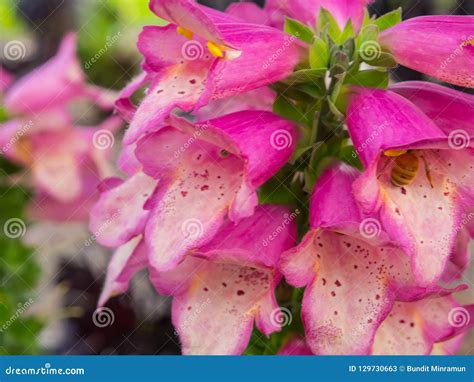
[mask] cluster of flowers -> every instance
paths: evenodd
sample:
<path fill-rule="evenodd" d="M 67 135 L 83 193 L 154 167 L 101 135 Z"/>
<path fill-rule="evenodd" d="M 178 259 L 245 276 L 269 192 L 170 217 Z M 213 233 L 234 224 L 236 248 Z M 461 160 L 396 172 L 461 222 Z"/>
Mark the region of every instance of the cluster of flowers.
<path fill-rule="evenodd" d="M 88 218 L 88 211 L 97 199 L 96 189 L 101 179 L 114 173 L 108 159 L 111 145 L 104 144 L 103 140 L 113 136 L 113 132 L 123 124 L 118 116 L 108 117 L 100 126 L 79 126 L 74 123 L 76 119 L 69 107 L 74 101 L 87 101 L 86 113 L 94 104 L 106 111 L 113 109 L 116 94 L 86 83 L 84 74 L 76 55 L 76 38 L 74 34 L 68 34 L 63 40 L 57 54 L 46 63 L 12 84 L 13 78 L 5 69 L 0 69 L 0 96 L 3 108 L 8 120 L 0 125 L 0 154 L 11 161 L 27 168 L 27 173 L 20 176 L 24 183 L 33 185 L 36 192 L 30 213 L 34 218 L 60 220 L 83 220 Z"/>
<path fill-rule="evenodd" d="M 91 210 L 90 226 L 100 244 L 117 249 L 110 262 L 99 306 L 103 306 L 110 297 L 125 292 L 134 273 L 146 267 L 158 293 L 173 296 L 172 319 L 185 354 L 241 354 L 247 348 L 254 325 L 267 336 L 281 330 L 284 323 L 275 292 L 282 279 L 296 288 L 305 287 L 301 310 L 304 333 L 288 332 L 282 354 L 452 354 L 459 348 L 474 310 L 474 306 L 461 306 L 451 295 L 467 285 L 451 285 L 461 279 L 469 260 L 468 242 L 474 233 L 473 154 L 474 96 L 427 82 L 399 83 L 383 89 L 346 84 L 341 96 L 348 133 L 364 171 L 335 160 L 320 175 L 310 195 L 309 227 L 298 245 L 297 220 L 291 206 L 259 203 L 259 189 L 285 166 L 291 166 L 301 140 L 308 135 L 303 126 L 269 111 L 279 97 L 270 86 L 291 79 L 298 83 L 295 73 L 314 74 L 308 63 L 314 60 L 314 41 L 321 7 L 327 9 L 339 30 L 363 34 L 368 0 L 268 0 L 264 10 L 251 3 L 234 3 L 224 14 L 188 0 L 150 0 L 150 9 L 169 25 L 144 27 L 137 45 L 144 57 L 143 72 L 122 91 L 116 103 L 117 110 L 129 123 L 117 165 L 127 178 L 109 177 L 100 184 L 100 198 Z M 452 84 L 474 88 L 474 17 L 432 16 L 408 20 L 383 29 L 376 37 L 377 55 Z M 8 91 L 5 100 L 8 108 L 28 100 L 35 107 L 50 100 L 43 93 L 54 86 L 51 80 L 72 82 L 55 105 L 61 105 L 75 95 L 91 95 L 78 71 L 67 68 L 67 78 L 36 72 L 38 79 L 22 80 Z M 69 148 L 48 159 L 46 170 L 35 172 L 39 189 L 59 193 L 57 182 L 66 184 L 70 194 L 73 180 L 44 178 L 51 173 L 60 176 L 58 166 L 70 165 L 76 152 Z M 40 70 L 57 72 L 72 49 L 68 36 L 57 58 Z M 300 29 L 293 35 L 288 35 L 288 19 Z M 144 86 L 148 87 L 138 106 L 133 101 Z M 14 159 L 27 160 L 19 144 Z M 87 150 L 87 156 L 97 161 L 97 155 Z M 29 143 L 40 133 L 33 131 Z"/>

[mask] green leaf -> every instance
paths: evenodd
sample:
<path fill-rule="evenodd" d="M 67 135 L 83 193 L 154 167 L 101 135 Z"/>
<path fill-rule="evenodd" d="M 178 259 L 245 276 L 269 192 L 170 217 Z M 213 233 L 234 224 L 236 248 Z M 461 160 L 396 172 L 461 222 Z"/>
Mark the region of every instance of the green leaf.
<path fill-rule="evenodd" d="M 400 6 L 399 8 L 395 10 L 383 15 L 374 21 L 374 24 L 378 27 L 380 31 L 383 31 L 401 22 L 402 20 L 402 9 Z"/>
<path fill-rule="evenodd" d="M 310 82 L 314 82 L 319 80 L 320 78 L 324 78 L 327 70 L 326 68 L 316 68 L 312 69 L 305 69 L 299 70 L 294 72 L 286 78 L 283 82 L 291 85 Z"/>
<path fill-rule="evenodd" d="M 310 48 L 309 53 L 309 57 L 310 67 L 313 69 L 321 68 L 325 68 L 328 66 L 329 58 L 330 57 L 328 44 L 320 38 L 316 36 L 314 36 L 313 42 Z"/>
<path fill-rule="evenodd" d="M 370 24 L 362 28 L 362 29 L 357 38 L 357 45 L 360 49 L 360 47 L 364 42 L 371 41 L 378 41 L 379 29 L 376 25 Z"/>
<path fill-rule="evenodd" d="M 394 68 L 398 66 L 398 64 L 394 57 L 394 56 L 389 53 L 385 52 L 380 52 L 380 54 L 377 54 L 373 59 L 367 60 L 364 59 L 365 62 L 373 66 L 376 66 L 388 68 Z"/>
<path fill-rule="evenodd" d="M 294 19 L 286 17 L 285 22 L 284 29 L 286 33 L 296 37 L 304 42 L 311 43 L 311 42 L 315 33 L 307 26 Z"/>
<path fill-rule="evenodd" d="M 304 116 L 297 108 L 293 103 L 283 96 L 279 96 L 276 100 L 273 105 L 273 112 L 288 119 L 293 120 L 298 122 L 302 122 L 304 120 Z"/>
<path fill-rule="evenodd" d="M 355 36 L 352 20 L 350 18 L 348 22 L 347 22 L 345 27 L 340 37 L 340 43 L 342 43 Z"/>
<path fill-rule="evenodd" d="M 341 44 L 340 38 L 341 40 L 342 33 L 339 27 L 337 22 L 330 12 L 324 8 L 322 8 L 318 16 L 317 23 L 317 30 L 321 33 L 327 32 L 332 39 L 338 44 Z"/>
<path fill-rule="evenodd" d="M 349 145 L 341 147 L 338 157 L 343 161 L 348 164 L 361 170 L 363 169 L 363 167 L 355 149 L 353 145 Z"/>
<path fill-rule="evenodd" d="M 346 78 L 344 83 L 354 85 L 365 87 L 374 88 L 380 88 L 384 89 L 388 87 L 389 79 L 389 74 L 386 70 L 375 69 L 371 70 L 367 70 L 358 72 L 354 75 L 348 74 Z"/>

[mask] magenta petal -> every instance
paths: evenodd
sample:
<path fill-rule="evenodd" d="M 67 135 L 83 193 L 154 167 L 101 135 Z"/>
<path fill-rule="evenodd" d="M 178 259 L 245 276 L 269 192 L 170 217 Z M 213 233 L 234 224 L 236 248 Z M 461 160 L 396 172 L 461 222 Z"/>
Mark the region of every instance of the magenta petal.
<path fill-rule="evenodd" d="M 13 75 L 12 75 L 2 67 L 0 65 L 0 96 L 3 97 L 4 92 L 7 87 L 13 82 Z"/>
<path fill-rule="evenodd" d="M 151 85 L 146 95 L 134 115 L 124 138 L 124 143 L 131 144 L 147 133 L 156 131 L 174 108 L 178 107 L 186 111 L 191 111 L 198 103 L 206 104 L 209 98 L 208 89 L 212 89 L 212 80 L 208 78 L 214 59 L 209 53 L 204 54 L 202 44 L 198 41 L 191 41 L 187 40 L 176 32 L 176 26 L 171 25 L 166 27 L 145 27 L 139 38 L 138 47 L 145 57 L 146 68 L 156 72 Z M 124 96 L 130 94 L 140 83 L 134 84 L 125 92 Z M 132 109 L 123 99 L 120 103 L 126 111 Z M 155 41 L 162 41 L 167 42 L 158 49 Z M 193 52 L 198 56 L 192 57 Z"/>
<path fill-rule="evenodd" d="M 219 148 L 172 129 L 167 128 L 146 137 L 138 142 L 136 154 L 144 167 L 144 171 L 150 175 L 162 177 L 151 207 L 152 211 L 144 234 L 150 251 L 150 263 L 159 271 L 170 270 L 179 263 L 186 252 L 209 241 L 220 226 L 242 183 L 243 171 L 243 162 L 233 155 L 221 156 Z M 169 162 L 158 162 L 155 152 L 160 152 L 162 158 L 170 158 Z"/>
<path fill-rule="evenodd" d="M 406 98 L 412 102 L 418 107 L 440 127 L 445 134 L 449 135 L 456 131 L 461 135 L 464 130 L 465 140 L 469 137 L 474 139 L 474 95 L 462 92 L 429 82 L 414 81 L 393 84 L 390 89 Z"/>
<path fill-rule="evenodd" d="M 347 115 L 347 121 L 350 134 L 357 152 L 364 166 L 368 167 L 377 157 L 381 151 L 418 145 L 436 147 L 436 142 L 447 142 L 447 136 L 424 114 L 410 102 L 404 98 L 390 91 L 364 88 L 356 88 L 350 99 Z"/>
<path fill-rule="evenodd" d="M 264 87 L 234 96 L 230 98 L 216 100 L 212 101 L 207 105 L 203 107 L 193 114 L 201 121 L 216 118 L 224 115 L 246 110 L 250 110 L 271 111 L 276 97 L 276 93 L 268 87 Z M 250 3 L 233 3 L 237 5 L 244 4 L 252 4 Z"/>
<path fill-rule="evenodd" d="M 338 228 L 339 230 L 354 229 L 354 223 L 358 231 L 359 224 L 362 219 L 359 208 L 353 197 L 348 197 L 352 192 L 352 185 L 359 173 L 356 169 L 344 164 L 339 164 L 328 168 L 319 179 L 312 194 L 311 199 L 310 222 L 311 227 Z"/>
<path fill-rule="evenodd" d="M 297 138 L 294 124 L 270 112 L 258 111 L 242 111 L 214 119 L 197 123 L 193 125 L 183 119 L 172 117 L 170 121 L 172 125 L 190 133 L 198 134 L 199 139 L 205 140 L 223 148 L 245 160 L 248 181 L 251 186 L 256 188 L 261 185 L 288 161 L 296 144 Z"/>
<path fill-rule="evenodd" d="M 378 329 L 372 350 L 372 354 L 379 355 L 427 355 L 431 353 L 434 345 L 459 335 L 469 327 L 469 310 L 459 305 L 452 297 L 429 298 L 409 303 L 396 303 L 390 314 Z"/>
<path fill-rule="evenodd" d="M 136 91 L 146 84 L 148 77 L 146 72 L 142 72 L 131 80 L 123 90 L 119 93 L 118 98 L 115 102 L 115 105 L 118 112 L 127 122 L 131 121 L 136 110 L 136 106 L 132 103 L 130 99 Z"/>
<path fill-rule="evenodd" d="M 4 100 L 6 108 L 11 112 L 18 113 L 35 113 L 54 106 L 63 104 L 73 98 L 82 95 L 85 91 L 85 77 L 81 69 L 80 64 L 76 56 L 76 38 L 74 34 L 70 33 L 65 36 L 61 44 L 58 53 L 54 57 L 44 64 L 19 80 L 9 88 Z"/>
<path fill-rule="evenodd" d="M 212 12 L 212 10 L 196 3 L 190 0 L 150 0 L 150 9 L 158 16 L 172 23 L 194 32 L 203 38 L 217 43 L 222 44 L 219 31 L 215 24 L 217 20 L 215 15 L 219 15 L 222 21 L 233 21 L 232 17 L 216 11 Z"/>
<path fill-rule="evenodd" d="M 389 50 L 400 64 L 446 82 L 465 87 L 474 87 L 474 45 L 473 41 L 474 31 L 474 16 L 426 16 L 409 19 L 390 28 L 381 33 L 380 40 L 383 46 Z"/>
<path fill-rule="evenodd" d="M 150 211 L 144 210 L 144 204 L 151 196 L 157 184 L 156 180 L 148 176 L 143 173 L 139 172 L 126 181 L 120 183 L 111 189 L 105 190 L 91 212 L 90 221 L 90 229 L 94 234 L 98 242 L 104 245 L 114 247 L 124 244 L 137 235 L 142 232 Z"/>
<path fill-rule="evenodd" d="M 338 167 L 332 167 L 323 175 L 317 185 L 310 209 L 313 214 L 315 210 L 324 213 L 320 220 L 314 220 L 313 224 L 320 222 L 324 227 L 315 226 L 307 233 L 300 245 L 283 253 L 280 262 L 280 267 L 287 281 L 297 287 L 306 287 L 303 302 L 302 312 L 307 342 L 314 354 L 366 354 L 370 353 L 373 340 L 379 326 L 388 315 L 396 300 L 411 301 L 435 294 L 442 295 L 452 292 L 435 286 L 426 286 L 419 283 L 411 271 L 409 259 L 403 251 L 391 245 L 374 245 L 372 241 L 367 239 L 368 232 L 354 233 L 347 229 L 346 234 L 341 234 L 340 227 L 344 227 L 354 219 L 343 212 L 339 216 L 332 213 L 324 215 L 325 207 L 317 204 L 334 205 L 340 201 L 341 195 L 348 186 L 343 182 L 349 182 L 353 175 L 348 171 L 336 171 Z M 325 195 L 323 191 L 336 190 L 341 187 L 339 191 Z M 348 199 L 352 198 L 349 190 L 344 197 Z M 328 221 L 330 229 L 324 228 Z M 463 285 L 453 291 L 464 289 Z"/>
<path fill-rule="evenodd" d="M 257 4 L 249 2 L 241 2 L 239 3 L 231 3 L 226 10 L 226 13 L 232 16 L 237 17 L 248 23 L 257 24 L 270 25 L 271 21 L 270 16 L 264 9 L 260 8 Z"/>
<path fill-rule="evenodd" d="M 150 207 L 152 211 L 145 235 L 152 257 L 150 261 L 159 271 L 169 270 L 182 260 L 182 256 L 190 249 L 204 245 L 211 239 L 223 222 L 226 215 L 234 222 L 252 214 L 257 203 L 255 190 L 281 167 L 290 157 L 295 140 L 292 124 L 270 113 L 260 112 L 240 112 L 213 120 L 192 124 L 186 120 L 174 117 L 170 119 L 171 124 L 177 128 L 167 127 L 147 136 L 138 142 L 136 154 L 144 169 L 145 173 L 162 181 Z M 156 152 L 160 152 L 160 159 L 156 156 Z"/>
<path fill-rule="evenodd" d="M 173 323 L 181 339 L 184 354 L 241 354 L 247 346 L 254 321 L 259 329 L 267 335 L 280 329 L 280 313 L 273 290 L 281 277 L 275 266 L 280 253 L 294 245 L 295 225 L 286 208 L 274 206 L 260 206 L 252 217 L 244 219 L 236 226 L 230 223 L 224 226 L 210 243 L 196 251 L 191 253 L 172 271 L 154 274 L 153 279 L 156 287 L 162 292 L 173 294 Z"/>
<path fill-rule="evenodd" d="M 107 300 L 117 294 L 124 293 L 128 288 L 130 280 L 136 272 L 147 265 L 146 248 L 142 240 L 141 236 L 137 236 L 117 249 L 113 255 L 108 265 L 105 283 L 98 301 L 98 306 L 101 307 L 107 302 Z"/>
<path fill-rule="evenodd" d="M 279 350 L 278 355 L 288 356 L 309 355 L 313 355 L 313 354 L 307 345 L 304 339 L 297 337 L 291 339 Z"/>
<path fill-rule="evenodd" d="M 209 242 L 195 251 L 195 254 L 211 259 L 216 259 L 230 261 L 250 262 L 257 265 L 265 267 L 276 267 L 278 262 L 279 256 L 282 251 L 290 248 L 296 243 L 297 235 L 295 222 L 300 210 L 290 211 L 286 208 L 281 206 L 265 205 L 257 207 L 254 214 L 250 217 L 242 220 L 237 224 L 228 220 L 221 228 L 218 234 Z M 279 230 L 281 234 L 275 234 Z"/>

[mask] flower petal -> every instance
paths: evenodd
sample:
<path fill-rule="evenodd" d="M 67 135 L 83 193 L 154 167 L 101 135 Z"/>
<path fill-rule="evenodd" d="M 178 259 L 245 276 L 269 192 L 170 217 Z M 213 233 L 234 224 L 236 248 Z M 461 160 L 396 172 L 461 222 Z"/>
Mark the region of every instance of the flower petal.
<path fill-rule="evenodd" d="M 136 272 L 147 265 L 146 247 L 141 236 L 137 236 L 125 244 L 119 247 L 113 255 L 109 263 L 107 270 L 105 283 L 98 301 L 98 307 L 102 307 L 107 301 L 109 299 L 115 295 L 123 293 L 127 290 L 131 279 Z"/>
<path fill-rule="evenodd" d="M 432 351 L 434 344 L 451 338 L 459 334 L 460 330 L 468 329 L 469 312 L 459 304 L 451 297 L 425 299 L 415 302 L 405 303 L 397 302 L 391 312 L 382 324 L 377 332 L 371 354 L 380 355 L 429 355 Z M 452 319 L 463 319 L 463 329 L 454 327 L 460 324 Z"/>
<path fill-rule="evenodd" d="M 448 135 L 454 130 L 463 130 L 467 136 L 474 138 L 474 95 L 459 91 L 436 84 L 428 82 L 416 81 L 395 83 L 389 88 L 412 102 L 418 107 L 444 131 Z"/>
<path fill-rule="evenodd" d="M 119 181 L 110 189 L 105 190 L 91 212 L 90 219 L 90 229 L 94 234 L 98 242 L 104 245 L 113 247 L 125 244 L 134 237 L 141 233 L 147 220 L 149 213 L 144 207 L 145 202 L 150 198 L 158 182 L 140 171 L 126 181 Z"/>
<path fill-rule="evenodd" d="M 156 131 L 174 108 L 178 107 L 189 113 L 198 103 L 207 104 L 209 95 L 207 88 L 212 89 L 212 81 L 209 74 L 215 60 L 210 55 L 204 53 L 202 44 L 196 40 L 189 41 L 177 33 L 175 25 L 165 27 L 145 27 L 139 38 L 138 46 L 141 52 L 146 56 L 146 66 L 158 71 L 146 95 L 134 115 L 129 128 L 126 132 L 124 139 L 124 144 L 131 144 L 145 134 Z M 156 41 L 166 41 L 161 50 L 157 50 Z M 195 58 L 192 54 L 196 54 Z"/>
<path fill-rule="evenodd" d="M 380 41 L 384 47 L 388 49 L 399 63 L 407 67 L 449 83 L 465 87 L 474 87 L 474 16 L 425 16 L 412 18 L 402 22 L 382 32 L 380 36 Z"/>
<path fill-rule="evenodd" d="M 379 156 L 382 151 L 400 148 L 414 148 L 415 145 L 427 147 L 436 147 L 437 142 L 447 142 L 447 136 L 424 114 L 408 100 L 391 91 L 363 88 L 355 88 L 350 98 L 347 116 L 347 121 L 350 134 L 360 158 L 366 168 Z"/>
<path fill-rule="evenodd" d="M 83 73 L 79 62 L 76 56 L 76 38 L 73 33 L 69 33 L 63 39 L 56 55 L 46 63 L 20 79 L 8 89 L 4 100 L 5 106 L 10 112 L 17 113 L 37 113 L 44 109 L 63 104 L 73 98 L 84 95 L 85 91 L 85 77 Z"/>
<path fill-rule="evenodd" d="M 170 128 L 165 128 L 140 140 L 138 144 L 136 154 L 143 166 L 146 173 L 153 176 L 161 176 L 160 186 L 153 200 L 153 205 L 145 233 L 145 239 L 149 248 L 151 265 L 160 271 L 170 270 L 179 263 L 186 252 L 209 241 L 222 224 L 227 211 L 240 187 L 243 175 L 243 162 L 233 155 L 221 156 L 219 148 Z M 157 163 L 155 152 L 160 152 L 163 158 L 176 158 L 173 162 Z"/>

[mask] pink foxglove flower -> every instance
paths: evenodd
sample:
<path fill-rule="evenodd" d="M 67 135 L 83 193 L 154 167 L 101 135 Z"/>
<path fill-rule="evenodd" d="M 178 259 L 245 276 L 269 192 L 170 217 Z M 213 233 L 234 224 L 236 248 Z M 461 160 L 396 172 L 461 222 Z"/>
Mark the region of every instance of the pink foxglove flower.
<path fill-rule="evenodd" d="M 279 170 L 290 157 L 296 140 L 295 131 L 291 123 L 271 113 L 254 111 L 243 111 L 215 119 L 193 124 L 181 118 L 171 117 L 168 125 L 153 133 L 145 136 L 138 142 L 134 153 L 142 169 L 125 181 L 111 180 L 104 184 L 104 192 L 91 214 L 91 231 L 101 233 L 97 240 L 104 245 L 115 247 L 125 243 L 138 234 L 143 233 L 149 250 L 150 262 L 158 271 L 169 271 L 182 261 L 186 252 L 209 241 L 223 223 L 226 216 L 235 222 L 252 214 L 257 203 L 256 189 Z"/>
<path fill-rule="evenodd" d="M 450 292 L 441 288 L 420 286 L 410 270 L 409 260 L 405 253 L 389 243 L 384 244 L 386 236 L 374 216 L 363 215 L 352 196 L 352 184 L 358 175 L 357 171 L 344 165 L 339 165 L 331 168 L 324 173 L 317 184 L 311 198 L 310 213 L 310 229 L 298 246 L 282 254 L 280 264 L 282 272 L 289 283 L 296 287 L 306 287 L 302 304 L 302 315 L 307 343 L 314 354 L 370 354 L 377 330 L 392 309 L 396 301 L 414 301 L 435 293 L 441 295 Z"/>
<path fill-rule="evenodd" d="M 305 355 L 313 355 L 313 354 L 303 338 L 296 337 L 292 338 L 279 350 L 278 355 L 290 356 Z"/>
<path fill-rule="evenodd" d="M 264 205 L 257 208 L 255 214 L 236 225 L 232 221 L 227 221 L 212 241 L 201 247 L 188 252 L 184 260 L 172 270 L 167 272 L 157 272 L 151 267 L 152 282 L 161 294 L 173 296 L 172 320 L 181 341 L 183 354 L 240 354 L 246 349 L 255 321 L 259 330 L 267 336 L 280 329 L 280 310 L 276 302 L 274 290 L 281 277 L 277 269 L 277 265 L 280 253 L 294 245 L 296 240 L 296 228 L 293 215 L 284 207 Z M 102 305 L 111 296 L 125 291 L 132 276 L 136 271 L 148 265 L 147 248 L 139 235 L 122 247 L 114 254 L 108 269 L 106 282 L 99 304 Z"/>
<path fill-rule="evenodd" d="M 408 99 L 418 107 L 440 128 L 448 135 L 454 131 L 460 132 L 465 131 L 464 143 L 460 134 L 457 140 L 462 139 L 457 143 L 466 145 L 468 136 L 474 136 L 474 95 L 448 88 L 447 87 L 424 81 L 409 81 L 407 82 L 402 82 L 391 85 L 390 89 Z"/>
<path fill-rule="evenodd" d="M 425 16 L 410 19 L 402 22 L 382 32 L 380 38 L 381 45 L 390 52 L 400 64 L 446 82 L 465 87 L 474 87 L 474 16 Z"/>
<path fill-rule="evenodd" d="M 58 107 L 65 106 L 70 100 L 84 97 L 96 102 L 99 106 L 109 109 L 113 107 L 115 93 L 109 92 L 87 83 L 79 61 L 76 56 L 76 35 L 70 32 L 63 39 L 56 55 L 47 62 L 20 79 L 10 88 L 5 96 L 4 103 L 9 113 L 23 115 L 37 113 Z"/>
<path fill-rule="evenodd" d="M 131 103 L 126 98 L 136 89 L 146 82 L 150 82 L 150 86 L 145 97 L 133 117 L 124 139 L 124 144 L 130 144 L 138 140 L 142 135 L 155 131 L 174 108 L 178 107 L 185 111 L 197 110 L 212 100 L 230 97 L 242 93 L 279 81 L 289 75 L 302 56 L 298 40 L 274 28 L 245 22 L 239 18 L 207 8 L 190 0 L 151 0 L 150 7 L 157 15 L 171 23 L 164 27 L 146 26 L 139 38 L 138 47 L 145 58 L 144 69 L 146 73 L 125 89 L 117 104 L 124 115 L 130 116 Z"/>
<path fill-rule="evenodd" d="M 377 330 L 370 354 L 375 355 L 457 355 L 468 329 L 473 325 L 470 321 L 470 317 L 474 312 L 474 306 L 461 306 L 450 296 L 423 299 L 412 302 L 396 302 L 387 317 Z M 293 338 L 279 351 L 278 355 L 313 355 L 305 340 L 299 338 Z"/>
<path fill-rule="evenodd" d="M 362 162 L 366 169 L 354 185 L 354 194 L 365 213 L 375 215 L 392 241 L 396 242 L 411 258 L 412 268 L 420 283 L 427 285 L 436 283 L 442 274 L 450 254 L 454 248 L 463 216 L 473 204 L 473 157 L 471 132 L 462 132 L 463 145 L 458 145 L 455 126 L 451 126 L 453 134 L 443 131 L 414 105 L 404 98 L 390 91 L 358 88 L 351 97 L 348 110 L 348 122 L 349 132 Z"/>
<path fill-rule="evenodd" d="M 272 20 L 281 26 L 283 25 L 284 17 L 287 16 L 291 18 L 296 19 L 310 26 L 315 26 L 316 18 L 319 13 L 321 8 L 328 10 L 335 18 L 341 30 L 343 30 L 349 20 L 351 20 L 355 30 L 359 30 L 362 25 L 364 17 L 364 8 L 374 0 L 268 0 L 265 7 Z"/>
<path fill-rule="evenodd" d="M 92 196 L 100 179 L 111 175 L 111 170 L 107 160 L 107 154 L 110 150 L 114 130 L 122 124 L 118 117 L 110 117 L 98 127 L 75 126 L 71 115 L 67 108 L 69 102 L 76 99 L 84 98 L 110 110 L 113 106 L 112 94 L 85 83 L 85 77 L 75 54 L 75 35 L 69 33 L 63 40 L 56 56 L 9 87 L 5 95 L 5 107 L 8 114 L 14 117 L 1 125 L 0 132 L 0 140 L 1 154 L 14 162 L 29 168 L 36 193 L 36 198 L 31 207 L 31 212 L 35 217 L 56 219 L 82 219 L 88 216 L 88 209 L 93 201 Z M 108 141 L 108 147 L 103 147 L 104 139 Z M 102 132 L 103 137 L 96 135 Z"/>
<path fill-rule="evenodd" d="M 378 355 L 428 355 L 432 353 L 436 344 L 438 348 L 452 354 L 459 350 L 460 343 L 466 332 L 473 324 L 470 319 L 474 311 L 473 305 L 463 307 L 451 296 L 424 299 L 413 302 L 397 302 L 377 331 L 371 354 Z"/>

